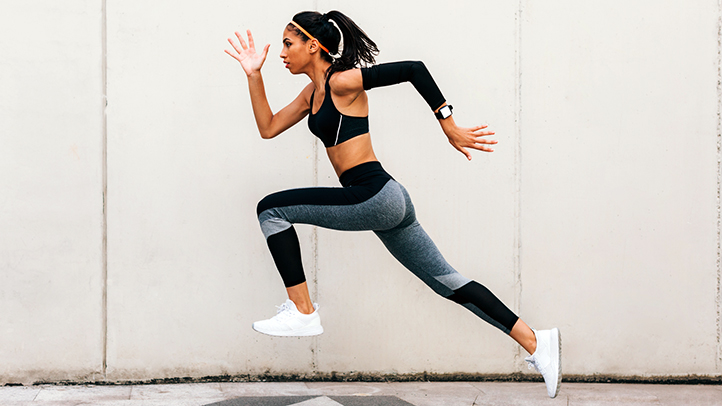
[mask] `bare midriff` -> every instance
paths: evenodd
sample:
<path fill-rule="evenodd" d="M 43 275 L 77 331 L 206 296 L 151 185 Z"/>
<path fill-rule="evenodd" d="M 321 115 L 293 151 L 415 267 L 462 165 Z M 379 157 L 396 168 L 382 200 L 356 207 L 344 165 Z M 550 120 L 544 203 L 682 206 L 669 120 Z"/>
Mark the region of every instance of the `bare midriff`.
<path fill-rule="evenodd" d="M 333 147 L 326 148 L 327 154 L 338 177 L 345 171 L 363 163 L 377 160 L 373 150 L 370 135 L 371 134 L 367 133 L 355 137 Z"/>

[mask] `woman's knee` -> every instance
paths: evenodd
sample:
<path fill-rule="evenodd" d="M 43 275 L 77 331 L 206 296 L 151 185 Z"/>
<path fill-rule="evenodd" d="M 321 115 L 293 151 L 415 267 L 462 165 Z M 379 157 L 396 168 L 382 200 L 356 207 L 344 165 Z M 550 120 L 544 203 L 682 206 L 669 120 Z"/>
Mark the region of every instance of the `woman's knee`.
<path fill-rule="evenodd" d="M 265 211 L 274 207 L 275 207 L 274 202 L 274 194 L 271 194 L 266 196 L 258 202 L 256 211 L 258 216 L 259 216 Z"/>
<path fill-rule="evenodd" d="M 292 223 L 285 217 L 281 211 L 276 208 L 269 208 L 259 213 L 258 218 L 261 229 L 266 239 L 270 236 L 274 235 L 286 230 L 292 226 Z"/>

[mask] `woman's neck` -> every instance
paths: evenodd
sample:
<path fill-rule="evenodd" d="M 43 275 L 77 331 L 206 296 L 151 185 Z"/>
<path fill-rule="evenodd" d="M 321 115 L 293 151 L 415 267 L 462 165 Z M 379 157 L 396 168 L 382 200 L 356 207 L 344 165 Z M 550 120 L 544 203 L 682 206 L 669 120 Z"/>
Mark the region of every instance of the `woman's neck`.
<path fill-rule="evenodd" d="M 320 61 L 320 63 L 314 64 L 310 71 L 306 73 L 313 83 L 317 91 L 322 91 L 325 87 L 326 78 L 326 74 L 331 64 L 325 61 Z"/>

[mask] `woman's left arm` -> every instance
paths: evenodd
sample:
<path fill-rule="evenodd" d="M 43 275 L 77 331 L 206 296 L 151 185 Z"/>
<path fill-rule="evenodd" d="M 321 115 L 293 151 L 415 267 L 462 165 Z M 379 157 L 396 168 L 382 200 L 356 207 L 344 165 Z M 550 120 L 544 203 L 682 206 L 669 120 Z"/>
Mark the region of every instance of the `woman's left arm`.
<path fill-rule="evenodd" d="M 387 86 L 404 82 L 411 82 L 418 92 L 425 100 L 431 109 L 436 113 L 443 107 L 447 105 L 445 99 L 430 73 L 423 62 L 417 61 L 402 61 L 382 64 L 350 71 L 348 75 L 349 83 L 355 92 L 360 88 L 367 90 L 377 87 Z M 452 115 L 444 119 L 439 119 L 440 124 L 451 145 L 465 156 L 469 161 L 473 158 L 467 148 L 488 152 L 493 152 L 489 145 L 497 144 L 497 140 L 490 140 L 483 137 L 496 134 L 487 130 L 485 125 L 467 128 L 457 126 Z"/>

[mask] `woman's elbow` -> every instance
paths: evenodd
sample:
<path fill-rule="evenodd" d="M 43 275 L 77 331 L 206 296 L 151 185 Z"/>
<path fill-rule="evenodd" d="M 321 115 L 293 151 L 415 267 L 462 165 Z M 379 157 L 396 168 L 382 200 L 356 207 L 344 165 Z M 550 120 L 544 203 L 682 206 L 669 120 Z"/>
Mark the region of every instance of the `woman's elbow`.
<path fill-rule="evenodd" d="M 261 130 L 263 131 L 259 131 L 262 139 L 271 139 L 277 136 L 278 134 L 277 132 L 266 130 Z"/>

